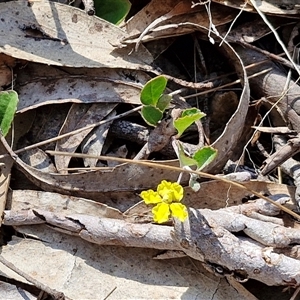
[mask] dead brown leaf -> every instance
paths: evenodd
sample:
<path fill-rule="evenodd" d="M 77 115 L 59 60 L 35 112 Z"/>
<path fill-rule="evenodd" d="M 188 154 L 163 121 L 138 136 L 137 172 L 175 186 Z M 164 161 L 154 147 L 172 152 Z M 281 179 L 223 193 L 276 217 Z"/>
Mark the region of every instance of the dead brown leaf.
<path fill-rule="evenodd" d="M 55 2 L 41 1 L 34 1 L 29 5 L 23 1 L 16 1 L 8 3 L 1 3 L 0 10 L 0 15 L 3 16 L 0 26 L 0 51 L 10 56 L 30 61 L 38 62 L 51 65 L 77 67 L 105 67 L 131 69 L 136 69 L 142 67 L 149 69 L 148 65 L 152 63 L 151 55 L 142 47 L 138 53 L 130 53 L 132 49 L 126 48 L 118 48 L 114 45 L 118 44 L 120 39 L 125 37 L 126 33 L 121 29 L 102 19 L 85 14 L 82 10 Z"/>
<path fill-rule="evenodd" d="M 100 121 L 104 118 L 116 108 L 116 104 L 93 104 L 89 105 L 83 104 L 73 104 L 70 109 L 67 116 L 65 121 L 59 133 L 59 135 L 75 130 Z M 76 134 L 66 138 L 57 141 L 56 146 L 56 151 L 62 151 L 71 153 L 75 152 L 78 147 L 86 136 L 93 130 L 89 129 Z M 55 156 L 55 163 L 58 170 L 60 170 L 68 167 L 71 157 L 63 156 Z"/>

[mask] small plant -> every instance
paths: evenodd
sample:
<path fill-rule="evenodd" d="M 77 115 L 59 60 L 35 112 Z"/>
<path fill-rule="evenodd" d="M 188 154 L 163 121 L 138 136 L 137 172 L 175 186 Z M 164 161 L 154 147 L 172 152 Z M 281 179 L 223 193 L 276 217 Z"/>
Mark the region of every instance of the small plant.
<path fill-rule="evenodd" d="M 0 94 L 0 126 L 1 132 L 3 136 L 6 136 L 9 131 L 10 128 L 17 108 L 18 100 L 18 95 L 15 91 L 11 90 L 12 91 L 1 91 Z"/>
<path fill-rule="evenodd" d="M 165 90 L 167 83 L 167 79 L 163 76 L 157 76 L 146 83 L 144 87 L 141 92 L 140 99 L 143 106 L 141 110 L 141 114 L 146 123 L 151 126 L 157 126 L 158 122 L 163 118 L 163 114 L 166 108 L 168 107 L 172 97 L 170 95 L 162 94 Z"/>
<path fill-rule="evenodd" d="M 163 180 L 158 186 L 156 191 L 151 190 L 143 191 L 140 195 L 146 204 L 157 204 L 152 210 L 155 222 L 160 223 L 166 222 L 170 216 L 176 217 L 183 222 L 187 216 L 187 209 L 183 204 L 179 203 L 183 198 L 183 188 L 180 184 L 181 174 L 177 183 L 173 183 Z M 201 170 L 214 160 L 217 154 L 217 150 L 212 147 L 208 146 L 203 147 L 194 153 L 191 157 L 185 153 L 180 141 L 178 140 L 188 127 L 206 115 L 197 108 L 190 108 L 182 111 L 181 116 L 173 121 L 173 127 L 177 130 L 177 134 L 173 139 L 172 144 L 175 151 L 180 162 L 180 167 L 191 170 L 191 166 L 196 166 L 196 170 Z M 167 79 L 163 76 L 157 76 L 146 83 L 141 92 L 140 99 L 142 104 L 141 114 L 146 123 L 152 126 L 157 126 L 162 119 L 164 112 L 169 106 L 172 96 L 164 93 L 167 83 Z M 189 184 L 193 190 L 198 191 L 200 186 L 195 175 L 191 174 Z"/>

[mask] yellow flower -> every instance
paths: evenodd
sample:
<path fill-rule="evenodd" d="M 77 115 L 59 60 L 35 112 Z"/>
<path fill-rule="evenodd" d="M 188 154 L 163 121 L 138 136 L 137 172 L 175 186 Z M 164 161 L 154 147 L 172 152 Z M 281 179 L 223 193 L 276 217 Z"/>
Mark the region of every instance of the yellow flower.
<path fill-rule="evenodd" d="M 157 204 L 152 210 L 154 217 L 154 221 L 158 223 L 163 223 L 169 220 L 170 216 L 176 217 L 182 222 L 186 219 L 188 215 L 187 210 L 185 205 L 178 203 L 182 200 L 184 191 L 182 186 L 178 183 L 174 183 L 164 180 L 157 186 L 157 191 L 149 190 L 141 192 L 140 196 L 146 204 Z"/>

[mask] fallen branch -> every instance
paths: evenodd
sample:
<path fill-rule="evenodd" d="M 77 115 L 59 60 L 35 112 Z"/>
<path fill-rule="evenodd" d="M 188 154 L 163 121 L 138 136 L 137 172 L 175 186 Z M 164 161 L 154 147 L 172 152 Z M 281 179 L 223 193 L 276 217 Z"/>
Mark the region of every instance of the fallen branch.
<path fill-rule="evenodd" d="M 240 281 L 244 281 L 250 278 L 258 280 L 269 285 L 281 285 L 296 286 L 300 284 L 300 262 L 295 254 L 295 245 L 300 244 L 300 233 L 298 229 L 284 227 L 283 220 L 273 217 L 281 212 L 276 207 L 261 200 L 234 207 L 226 208 L 215 211 L 207 209 L 189 209 L 189 219 L 183 223 L 175 220 L 175 227 L 150 224 L 136 224 L 123 220 L 103 218 L 84 215 L 72 214 L 66 216 L 36 209 L 21 212 L 5 211 L 3 225 L 19 225 L 43 223 L 49 225 L 52 229 L 72 235 L 78 236 L 87 241 L 101 245 L 114 245 L 130 247 L 138 247 L 182 251 L 189 256 L 206 264 L 213 269 L 217 268 L 218 272 L 225 276 L 231 276 Z M 278 201 L 282 203 L 287 202 L 287 197 L 281 197 Z M 255 218 L 259 215 L 266 217 L 266 221 Z"/>

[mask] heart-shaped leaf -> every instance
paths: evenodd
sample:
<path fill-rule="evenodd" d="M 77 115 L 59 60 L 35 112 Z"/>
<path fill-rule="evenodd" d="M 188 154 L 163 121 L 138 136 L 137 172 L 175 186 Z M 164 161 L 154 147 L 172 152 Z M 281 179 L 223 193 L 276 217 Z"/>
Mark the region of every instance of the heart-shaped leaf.
<path fill-rule="evenodd" d="M 174 123 L 174 127 L 177 129 L 178 133 L 178 137 L 180 137 L 185 130 L 196 121 L 200 119 L 206 115 L 198 109 L 194 108 L 190 108 L 183 111 L 181 117 L 175 120 Z"/>
<path fill-rule="evenodd" d="M 141 114 L 143 118 L 147 124 L 152 126 L 156 126 L 158 122 L 162 119 L 163 115 L 163 114 L 159 109 L 155 107 L 150 105 L 145 105 L 147 106 L 143 106 L 141 110 Z"/>
<path fill-rule="evenodd" d="M 143 88 L 141 92 L 140 99 L 142 104 L 156 106 L 158 101 L 158 100 L 163 93 L 166 87 L 167 83 L 167 79 L 163 76 L 162 75 L 154 78 L 147 82 Z"/>
<path fill-rule="evenodd" d="M 209 146 L 205 146 L 193 154 L 193 159 L 196 161 L 197 165 L 197 169 L 200 170 L 202 169 L 214 160 L 217 155 L 217 150 Z"/>
<path fill-rule="evenodd" d="M 17 108 L 18 100 L 18 94 L 14 91 L 10 90 L 12 91 L 1 91 L 0 94 L 0 126 L 3 136 L 6 136 L 11 126 Z"/>

